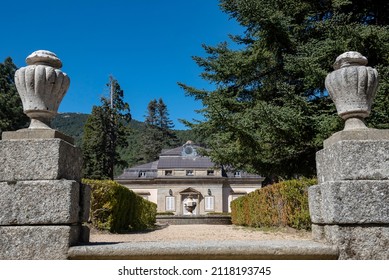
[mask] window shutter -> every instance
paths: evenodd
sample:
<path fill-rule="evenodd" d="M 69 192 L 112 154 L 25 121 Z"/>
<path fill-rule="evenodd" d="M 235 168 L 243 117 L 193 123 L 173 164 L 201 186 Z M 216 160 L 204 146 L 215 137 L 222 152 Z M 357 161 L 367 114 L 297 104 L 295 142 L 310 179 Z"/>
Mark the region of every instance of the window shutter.
<path fill-rule="evenodd" d="M 214 211 L 214 197 L 212 196 L 206 196 L 205 199 L 205 211 Z"/>

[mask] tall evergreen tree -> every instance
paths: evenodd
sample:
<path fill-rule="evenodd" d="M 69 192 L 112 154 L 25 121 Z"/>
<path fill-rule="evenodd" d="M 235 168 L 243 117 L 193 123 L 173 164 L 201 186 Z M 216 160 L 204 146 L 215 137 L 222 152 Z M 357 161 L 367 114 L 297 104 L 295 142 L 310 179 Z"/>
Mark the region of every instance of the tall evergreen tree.
<path fill-rule="evenodd" d="M 204 45 L 207 57 L 194 57 L 195 62 L 205 70 L 201 76 L 215 86 L 215 91 L 200 90 L 184 84 L 180 84 L 189 96 L 202 101 L 204 107 L 201 111 L 206 120 L 195 123 L 186 122 L 189 126 L 208 138 L 207 143 L 212 149 L 210 156 L 216 162 L 268 176 L 292 177 L 298 175 L 315 175 L 315 152 L 321 148 L 323 139 L 329 137 L 333 132 L 342 128 L 342 124 L 324 86 L 325 75 L 332 70 L 332 66 L 337 56 L 346 51 L 358 51 L 368 57 L 370 66 L 377 68 L 380 74 L 380 85 L 371 117 L 367 123 L 372 127 L 389 128 L 389 98 L 386 93 L 389 86 L 389 4 L 378 0 L 365 1 L 333 0 L 220 0 L 222 10 L 238 21 L 245 29 L 244 34 L 231 36 L 232 41 L 240 45 L 239 49 L 231 50 L 226 42 L 213 47 Z"/>
<path fill-rule="evenodd" d="M 146 128 L 142 137 L 143 138 L 142 161 L 145 162 L 150 162 L 156 160 L 163 147 L 162 141 L 162 134 L 157 124 L 158 124 L 157 106 L 158 106 L 156 99 L 152 99 L 149 103 L 147 107 L 147 114 L 145 117 L 145 122 Z"/>
<path fill-rule="evenodd" d="M 157 106 L 157 114 L 158 118 L 157 121 L 157 125 L 160 129 L 162 134 L 163 144 L 164 147 L 174 147 L 179 144 L 178 143 L 179 141 L 174 131 L 173 132 L 174 126 L 173 122 L 169 117 L 169 113 L 167 107 L 167 105 L 163 102 L 162 98 L 159 98 Z"/>
<path fill-rule="evenodd" d="M 28 117 L 23 113 L 23 109 L 21 100 L 17 92 L 14 80 L 14 76 L 17 68 L 10 57 L 5 59 L 4 63 L 0 63 L 0 138 L 1 136 L 1 131 L 11 131 L 16 130 L 22 128 L 26 126 L 28 122 Z"/>
<path fill-rule="evenodd" d="M 143 149 L 143 161 L 148 162 L 156 160 L 163 148 L 167 148 L 172 147 L 178 144 L 178 138 L 173 130 L 174 126 L 172 121 L 169 119 L 169 115 L 168 110 L 166 105 L 161 98 L 157 101 L 158 100 L 154 99 L 149 102 L 147 109 L 147 114 L 145 120 L 146 130 L 143 137 L 144 148 Z"/>
<path fill-rule="evenodd" d="M 124 93 L 117 81 L 110 76 L 110 82 L 107 86 L 110 90 L 110 97 L 101 97 L 101 106 L 94 106 L 91 114 L 86 123 L 84 130 L 83 144 L 84 170 L 84 177 L 95 179 L 113 179 L 115 167 L 124 167 L 128 164 L 122 160 L 118 150 L 127 146 L 128 125 L 131 119 L 130 109 L 128 103 L 124 102 Z"/>
<path fill-rule="evenodd" d="M 93 106 L 92 113 L 88 118 L 85 124 L 82 144 L 83 158 L 83 175 L 85 178 L 96 179 L 108 179 L 109 177 L 107 172 L 108 160 L 108 155 L 106 151 L 108 146 L 107 142 L 108 138 L 106 136 L 107 127 L 108 120 L 106 119 L 106 115 L 101 106 Z"/>

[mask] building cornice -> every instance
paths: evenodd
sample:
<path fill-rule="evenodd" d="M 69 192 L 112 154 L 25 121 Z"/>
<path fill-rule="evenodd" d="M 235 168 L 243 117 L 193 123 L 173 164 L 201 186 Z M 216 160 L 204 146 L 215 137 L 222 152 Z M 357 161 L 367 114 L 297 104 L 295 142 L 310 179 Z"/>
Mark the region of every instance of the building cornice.
<path fill-rule="evenodd" d="M 145 178 L 123 179 L 116 179 L 117 182 L 121 184 L 138 184 L 142 185 L 159 184 L 161 185 L 166 184 L 186 184 L 184 183 L 191 184 L 195 183 L 197 184 L 202 183 L 206 184 L 215 183 L 244 184 L 261 184 L 264 179 L 263 177 L 257 178 L 239 178 L 217 177 L 198 177 L 194 176 L 192 177 L 165 177 Z"/>
<path fill-rule="evenodd" d="M 117 182 L 121 184 L 172 184 L 195 183 L 197 184 L 202 183 L 223 183 L 225 182 L 229 179 L 225 177 L 198 177 L 192 176 L 194 177 L 164 177 L 148 178 L 150 179 L 145 178 L 139 179 L 138 178 L 132 179 L 116 179 Z"/>

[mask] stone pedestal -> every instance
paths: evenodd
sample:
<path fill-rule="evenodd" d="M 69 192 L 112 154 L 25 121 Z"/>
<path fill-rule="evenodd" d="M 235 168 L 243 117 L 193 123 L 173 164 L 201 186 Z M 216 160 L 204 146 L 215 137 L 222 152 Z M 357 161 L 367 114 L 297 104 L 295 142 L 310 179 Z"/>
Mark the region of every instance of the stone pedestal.
<path fill-rule="evenodd" d="M 89 235 L 88 229 L 81 224 L 87 221 L 89 215 L 90 201 L 90 189 L 80 183 L 81 177 L 81 154 L 78 148 L 66 141 L 68 137 L 52 130 L 45 130 L 43 136 L 38 131 L 24 130 L 16 132 L 3 133 L 3 139 L 0 144 L 0 259 L 66 259 L 69 247 L 79 243 L 88 241 Z"/>
<path fill-rule="evenodd" d="M 318 152 L 316 157 L 317 163 L 317 172 L 319 184 L 309 188 L 309 205 L 313 227 L 313 236 L 315 240 L 322 241 L 338 246 L 340 259 L 389 259 L 389 130 L 380 130 L 367 129 L 359 131 L 342 131 L 335 134 L 324 142 L 324 149 Z"/>

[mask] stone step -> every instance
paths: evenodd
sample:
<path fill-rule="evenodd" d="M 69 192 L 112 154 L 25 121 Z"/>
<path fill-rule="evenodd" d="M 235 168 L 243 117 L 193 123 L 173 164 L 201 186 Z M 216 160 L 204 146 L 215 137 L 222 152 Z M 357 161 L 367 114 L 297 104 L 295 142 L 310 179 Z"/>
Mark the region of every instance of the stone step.
<path fill-rule="evenodd" d="M 337 247 L 308 240 L 288 240 L 244 241 L 189 241 L 156 242 L 102 243 L 91 243 L 80 246 L 70 247 L 68 254 L 68 259 L 97 260 L 158 260 L 177 260 L 175 259 L 196 260 L 247 259 L 270 260 L 313 260 L 338 259 L 338 251 Z"/>
<path fill-rule="evenodd" d="M 202 224 L 223 225 L 230 225 L 232 224 L 230 215 L 209 215 L 189 216 L 167 215 L 165 216 L 161 215 L 157 215 L 156 220 L 156 222 L 161 224 L 178 225 Z"/>

